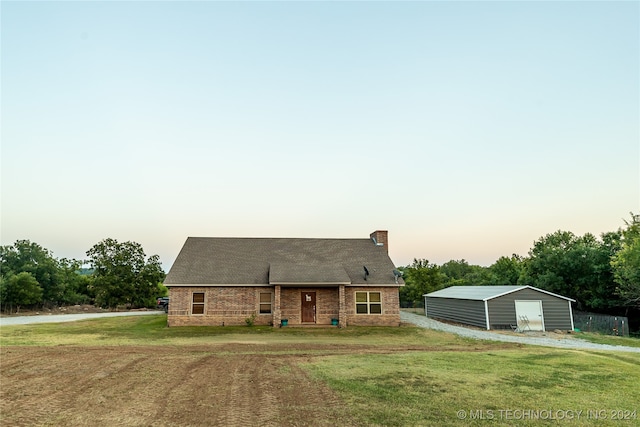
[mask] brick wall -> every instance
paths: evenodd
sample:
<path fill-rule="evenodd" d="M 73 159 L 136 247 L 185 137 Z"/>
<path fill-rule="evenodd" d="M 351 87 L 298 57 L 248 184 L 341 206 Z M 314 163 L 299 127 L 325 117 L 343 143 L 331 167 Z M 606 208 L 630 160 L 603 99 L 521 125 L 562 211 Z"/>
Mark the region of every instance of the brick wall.
<path fill-rule="evenodd" d="M 289 325 L 301 324 L 301 301 L 303 292 L 316 292 L 316 325 L 330 325 L 332 319 L 339 318 L 341 326 L 357 325 L 368 326 L 398 326 L 400 322 L 398 287 L 355 287 L 345 286 L 344 291 L 345 306 L 343 313 L 339 313 L 339 288 L 281 288 L 281 319 L 287 319 Z M 219 326 L 223 325 L 246 325 L 245 319 L 256 313 L 255 325 L 269 325 L 274 323 L 273 312 L 276 306 L 272 307 L 272 314 L 259 314 L 259 293 L 264 292 L 274 293 L 273 287 L 171 287 L 169 294 L 170 298 L 168 322 L 168 326 L 203 325 Z M 355 291 L 381 292 L 382 314 L 356 314 Z M 193 292 L 203 292 L 205 296 L 205 308 L 203 315 L 191 315 L 192 296 Z"/>
<path fill-rule="evenodd" d="M 346 320 L 347 326 L 400 326 L 399 296 L 399 292 L 397 287 L 346 287 L 345 292 Z M 377 292 L 381 292 L 382 310 L 382 314 L 356 314 L 356 308 L 355 293 L 360 291 Z"/>
<path fill-rule="evenodd" d="M 168 318 L 168 326 L 203 325 L 217 326 L 226 325 L 246 325 L 245 319 L 249 318 L 252 314 L 256 313 L 255 325 L 267 325 L 272 324 L 274 314 L 259 314 L 259 293 L 264 292 L 269 292 L 273 294 L 273 288 L 267 287 L 172 287 L 169 291 L 170 300 Z M 202 291 L 205 295 L 205 305 L 204 314 L 200 315 L 191 314 L 192 293 Z"/>

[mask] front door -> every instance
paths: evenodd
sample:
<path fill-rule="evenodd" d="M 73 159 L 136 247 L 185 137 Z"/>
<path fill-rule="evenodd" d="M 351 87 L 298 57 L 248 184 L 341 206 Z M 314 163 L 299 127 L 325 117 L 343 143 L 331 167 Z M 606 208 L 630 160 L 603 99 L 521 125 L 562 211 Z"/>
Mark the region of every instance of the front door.
<path fill-rule="evenodd" d="M 542 301 L 538 300 L 530 300 L 526 301 L 520 300 L 515 300 L 515 310 L 516 312 L 518 329 L 522 331 L 530 330 L 533 331 L 545 331 L 542 305 Z"/>
<path fill-rule="evenodd" d="M 316 292 L 302 292 L 301 297 L 302 297 L 301 306 L 302 316 L 301 314 L 302 323 L 316 323 Z"/>

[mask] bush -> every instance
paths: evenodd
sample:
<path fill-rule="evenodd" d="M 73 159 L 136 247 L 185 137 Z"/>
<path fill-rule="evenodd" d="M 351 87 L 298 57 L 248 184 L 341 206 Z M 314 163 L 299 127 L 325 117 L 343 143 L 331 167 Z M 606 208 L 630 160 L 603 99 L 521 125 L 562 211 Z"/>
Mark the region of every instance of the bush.
<path fill-rule="evenodd" d="M 256 313 L 251 313 L 253 314 L 249 317 L 245 319 L 245 324 L 246 322 L 247 326 L 253 326 L 256 318 L 257 317 Z"/>

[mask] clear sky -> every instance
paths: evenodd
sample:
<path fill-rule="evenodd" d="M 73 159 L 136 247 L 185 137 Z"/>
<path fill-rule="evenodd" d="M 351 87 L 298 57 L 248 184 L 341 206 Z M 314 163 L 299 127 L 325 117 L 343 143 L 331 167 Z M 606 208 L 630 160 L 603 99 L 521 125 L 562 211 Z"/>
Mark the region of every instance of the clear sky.
<path fill-rule="evenodd" d="M 1 2 L 1 244 L 27 239 L 46 247 L 57 257 L 83 259 L 90 246 L 107 237 L 140 242 L 148 255 L 158 254 L 168 270 L 187 236 L 365 238 L 376 229 L 389 229 L 390 254 L 396 265 L 407 265 L 416 257 L 440 264 L 455 258 L 487 266 L 503 255 L 526 254 L 537 238 L 562 228 L 580 235 L 616 230 L 640 208 L 640 2 L 152 2 Z"/>

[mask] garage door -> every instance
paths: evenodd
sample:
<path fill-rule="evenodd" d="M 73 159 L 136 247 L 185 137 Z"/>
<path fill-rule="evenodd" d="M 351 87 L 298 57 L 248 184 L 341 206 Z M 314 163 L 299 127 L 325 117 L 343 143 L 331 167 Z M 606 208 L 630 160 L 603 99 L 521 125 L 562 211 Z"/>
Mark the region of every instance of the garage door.
<path fill-rule="evenodd" d="M 535 331 L 545 331 L 542 307 L 542 301 L 538 300 L 515 300 L 515 308 L 518 327 L 519 331 L 524 331 L 528 330 Z"/>

